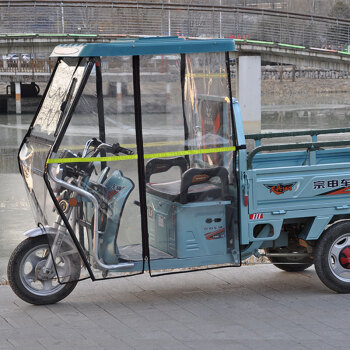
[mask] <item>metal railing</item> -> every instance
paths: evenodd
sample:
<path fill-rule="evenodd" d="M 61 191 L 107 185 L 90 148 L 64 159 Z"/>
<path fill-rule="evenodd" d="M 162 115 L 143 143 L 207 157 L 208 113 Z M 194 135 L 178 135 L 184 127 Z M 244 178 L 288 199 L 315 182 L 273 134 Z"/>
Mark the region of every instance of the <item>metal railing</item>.
<path fill-rule="evenodd" d="M 20 57 L 16 60 L 3 58 L 0 57 L 0 73 L 4 72 L 9 73 L 33 73 L 33 74 L 38 72 L 43 73 L 51 73 L 54 67 L 55 59 L 39 59 L 35 57 L 30 58 L 29 60 L 25 60 Z"/>
<path fill-rule="evenodd" d="M 350 41 L 350 21 L 327 17 L 245 7 L 233 6 L 222 6 L 220 0 L 212 0 L 209 5 L 188 3 L 188 4 L 170 0 L 146 2 L 130 0 L 126 1 L 89 1 L 67 0 L 58 1 L 40 0 L 35 1 L 23 0 L 0 0 L 0 33 L 7 34 L 23 33 L 82 34 L 166 35 L 177 35 L 201 37 L 222 37 L 245 38 L 286 43 L 309 46 L 322 47 L 344 50 Z"/>

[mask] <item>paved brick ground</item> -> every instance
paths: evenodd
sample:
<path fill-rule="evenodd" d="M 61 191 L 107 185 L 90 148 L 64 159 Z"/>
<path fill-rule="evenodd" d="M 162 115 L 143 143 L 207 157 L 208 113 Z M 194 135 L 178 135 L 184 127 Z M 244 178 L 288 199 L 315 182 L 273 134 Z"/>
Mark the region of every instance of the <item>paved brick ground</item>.
<path fill-rule="evenodd" d="M 0 286 L 0 349 L 85 349 L 140 349 L 144 350 L 153 349 L 199 349 L 204 350 L 239 349 L 280 349 L 284 350 L 295 349 L 349 349 L 349 331 L 350 295 L 335 294 L 322 285 L 312 267 L 302 273 L 293 274 L 282 272 L 270 265 L 260 265 L 199 272 L 154 278 L 144 275 L 124 279 L 95 282 L 86 281 L 80 282 L 72 294 L 60 303 L 49 306 L 34 306 L 24 303 L 14 295 L 8 286 Z"/>

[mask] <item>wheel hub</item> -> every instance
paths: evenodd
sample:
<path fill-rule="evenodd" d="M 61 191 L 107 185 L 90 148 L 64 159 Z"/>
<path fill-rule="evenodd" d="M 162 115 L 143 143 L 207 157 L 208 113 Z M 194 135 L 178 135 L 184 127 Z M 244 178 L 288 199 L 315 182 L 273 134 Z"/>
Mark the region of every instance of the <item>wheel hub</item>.
<path fill-rule="evenodd" d="M 339 261 L 342 267 L 346 269 L 350 269 L 350 246 L 345 246 L 347 247 L 343 248 L 339 255 Z"/>
<path fill-rule="evenodd" d="M 35 268 L 35 273 L 36 279 L 42 280 L 46 280 L 51 279 L 55 276 L 55 271 L 51 270 L 52 271 L 46 271 L 45 273 L 44 269 L 46 262 L 46 260 L 45 260 L 38 262 L 38 263 Z"/>

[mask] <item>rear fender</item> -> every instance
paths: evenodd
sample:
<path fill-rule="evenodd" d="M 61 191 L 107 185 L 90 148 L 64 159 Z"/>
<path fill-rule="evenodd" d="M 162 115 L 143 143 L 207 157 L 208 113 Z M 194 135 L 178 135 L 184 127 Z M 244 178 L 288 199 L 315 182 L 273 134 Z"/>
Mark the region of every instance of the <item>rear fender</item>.
<path fill-rule="evenodd" d="M 332 218 L 332 216 L 328 216 L 324 215 L 326 216 L 317 216 L 312 222 L 305 226 L 304 230 L 301 233 L 300 238 L 307 240 L 317 240 L 322 234 L 330 222 Z"/>
<path fill-rule="evenodd" d="M 29 230 L 24 233 L 24 236 L 27 237 L 36 237 L 41 235 L 50 234 L 56 234 L 58 230 L 52 227 L 46 226 L 44 227 L 37 227 Z"/>

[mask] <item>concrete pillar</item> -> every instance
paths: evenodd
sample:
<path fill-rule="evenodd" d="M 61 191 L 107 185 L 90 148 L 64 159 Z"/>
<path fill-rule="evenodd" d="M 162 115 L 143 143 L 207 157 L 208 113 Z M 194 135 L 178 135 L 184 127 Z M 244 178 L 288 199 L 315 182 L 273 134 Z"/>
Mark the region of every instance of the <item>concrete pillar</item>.
<path fill-rule="evenodd" d="M 172 120 L 171 113 L 169 113 L 171 109 L 172 100 L 171 97 L 171 84 L 172 83 L 168 82 L 166 84 L 166 96 L 165 109 L 167 121 L 167 123 L 171 123 L 173 122 Z"/>
<path fill-rule="evenodd" d="M 117 82 L 116 88 L 117 96 L 117 100 L 121 102 L 122 100 L 122 84 L 121 82 Z"/>
<path fill-rule="evenodd" d="M 17 114 L 16 117 L 17 134 L 17 144 L 19 144 L 20 145 L 23 138 L 22 131 L 22 116 L 19 114 Z"/>
<path fill-rule="evenodd" d="M 166 85 L 166 96 L 167 100 L 170 100 L 171 96 L 171 86 L 169 82 L 167 82 Z"/>
<path fill-rule="evenodd" d="M 243 120 L 245 128 L 245 132 L 255 132 L 260 131 L 261 127 L 261 56 L 239 56 L 237 71 L 238 72 L 237 87 L 238 97 L 242 113 Z"/>
<path fill-rule="evenodd" d="M 16 105 L 16 114 L 21 114 L 21 84 L 19 83 L 15 83 L 15 89 Z"/>
<path fill-rule="evenodd" d="M 117 112 L 120 113 L 122 112 L 122 84 L 121 82 L 117 82 L 116 85 L 117 102 Z"/>
<path fill-rule="evenodd" d="M 7 55 L 3 55 L 2 57 L 3 61 L 3 67 L 6 71 L 8 68 Z"/>

